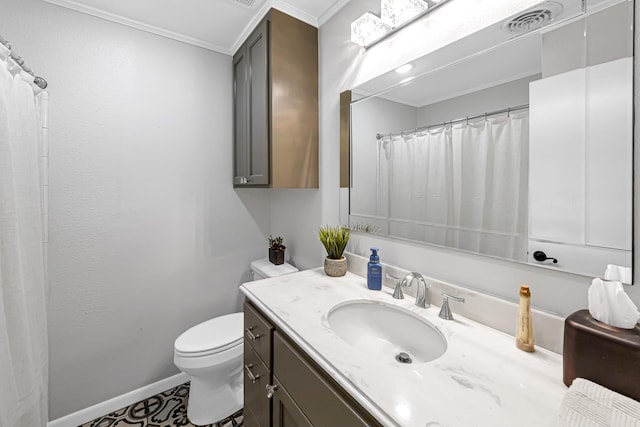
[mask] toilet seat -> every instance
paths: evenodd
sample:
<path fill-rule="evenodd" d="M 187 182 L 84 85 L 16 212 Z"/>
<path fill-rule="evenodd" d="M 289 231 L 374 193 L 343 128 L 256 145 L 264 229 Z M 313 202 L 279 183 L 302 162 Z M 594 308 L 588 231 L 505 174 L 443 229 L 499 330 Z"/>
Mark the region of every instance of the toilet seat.
<path fill-rule="evenodd" d="M 175 340 L 174 347 L 175 353 L 183 357 L 202 357 L 222 352 L 242 345 L 243 341 L 243 313 L 234 313 L 228 315 L 217 317 L 194 326 L 183 333 Z"/>

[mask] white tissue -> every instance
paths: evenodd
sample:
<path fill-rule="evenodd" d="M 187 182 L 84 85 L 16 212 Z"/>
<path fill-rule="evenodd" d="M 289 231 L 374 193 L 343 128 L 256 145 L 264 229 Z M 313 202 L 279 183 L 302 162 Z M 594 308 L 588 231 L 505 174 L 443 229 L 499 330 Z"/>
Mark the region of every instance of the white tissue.
<path fill-rule="evenodd" d="M 610 281 L 619 281 L 625 284 L 632 284 L 632 269 L 630 268 L 609 264 L 608 264 L 605 271 L 604 275 L 604 279 Z"/>
<path fill-rule="evenodd" d="M 637 307 L 625 292 L 622 283 L 618 281 L 604 281 L 598 278 L 594 278 L 588 292 L 589 311 L 592 317 L 604 323 L 621 328 L 628 329 L 633 329 L 638 321 L 640 317 Z"/>

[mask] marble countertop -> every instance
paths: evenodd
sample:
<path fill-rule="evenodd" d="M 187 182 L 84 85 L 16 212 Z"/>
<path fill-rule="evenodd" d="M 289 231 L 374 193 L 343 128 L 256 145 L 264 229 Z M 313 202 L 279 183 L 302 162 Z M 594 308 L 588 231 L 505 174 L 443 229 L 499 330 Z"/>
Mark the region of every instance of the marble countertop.
<path fill-rule="evenodd" d="M 398 301 L 391 297 L 392 290 L 384 287 L 382 291 L 370 291 L 363 277 L 350 273 L 340 278 L 327 277 L 321 268 L 269 279 L 246 283 L 241 286 L 241 291 L 268 316 L 276 326 L 285 332 L 364 407 L 384 425 L 411 426 L 553 426 L 566 390 L 562 380 L 562 356 L 543 349 L 530 353 L 517 350 L 513 337 L 455 314 L 455 303 L 451 303 L 455 319 L 449 322 L 438 317 L 439 307 L 432 306 L 427 309 L 416 307 L 412 296 Z M 343 341 L 329 326 L 326 315 L 337 303 L 365 299 L 399 306 L 429 320 L 446 338 L 448 347 L 444 355 L 428 363 L 401 365 L 394 360 L 385 361 L 375 355 L 362 352 Z"/>

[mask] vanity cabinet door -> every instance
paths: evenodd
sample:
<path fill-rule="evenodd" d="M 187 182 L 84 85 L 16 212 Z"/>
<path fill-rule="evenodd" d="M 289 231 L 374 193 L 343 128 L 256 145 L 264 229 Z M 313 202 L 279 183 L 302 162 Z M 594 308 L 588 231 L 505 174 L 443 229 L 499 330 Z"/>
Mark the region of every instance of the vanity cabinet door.
<path fill-rule="evenodd" d="M 273 396 L 273 412 L 272 427 L 313 427 L 313 424 L 310 422 L 296 403 L 279 382 L 275 379 L 275 383 L 278 387 Z"/>
<path fill-rule="evenodd" d="M 262 362 L 260 358 L 255 352 L 249 344 L 245 341 L 244 348 L 244 398 L 245 426 L 248 427 L 254 426 L 259 427 L 269 427 L 271 418 L 271 401 L 266 394 L 266 386 L 271 383 L 271 372 Z"/>
<path fill-rule="evenodd" d="M 234 143 L 234 185 L 243 183 L 248 175 L 247 165 L 248 143 L 248 113 L 247 109 L 248 101 L 248 61 L 246 51 L 246 46 L 242 46 L 233 57 L 233 69 L 234 117 L 233 121 Z"/>
<path fill-rule="evenodd" d="M 302 414 L 315 426 L 343 426 L 356 427 L 379 426 L 380 424 L 370 415 L 338 385 L 332 382 L 327 375 L 322 373 L 322 369 L 307 357 L 280 332 L 276 331 L 274 335 L 274 362 L 273 369 L 274 381 L 279 385 L 274 397 L 281 391 L 286 391 L 287 395 L 291 397 Z M 293 407 L 286 402 L 274 404 L 274 423 L 280 419 L 285 419 L 283 415 L 279 415 L 277 405 L 285 405 L 285 409 Z M 294 409 L 289 409 L 289 416 L 294 413 Z M 287 397 L 282 397 L 283 392 L 279 398 L 284 401 Z"/>
<path fill-rule="evenodd" d="M 249 83 L 249 100 L 248 109 L 249 115 L 248 152 L 247 161 L 248 177 L 248 184 L 255 186 L 262 185 L 267 186 L 269 182 L 269 133 L 269 96 L 268 71 L 269 67 L 268 50 L 268 21 L 263 21 L 247 41 L 247 54 L 250 66 L 248 79 Z"/>
<path fill-rule="evenodd" d="M 234 186 L 269 186 L 269 167 L 269 92 L 268 71 L 269 67 L 268 52 L 268 27 L 269 21 L 265 20 L 260 24 L 234 56 L 233 61 L 234 95 Z"/>

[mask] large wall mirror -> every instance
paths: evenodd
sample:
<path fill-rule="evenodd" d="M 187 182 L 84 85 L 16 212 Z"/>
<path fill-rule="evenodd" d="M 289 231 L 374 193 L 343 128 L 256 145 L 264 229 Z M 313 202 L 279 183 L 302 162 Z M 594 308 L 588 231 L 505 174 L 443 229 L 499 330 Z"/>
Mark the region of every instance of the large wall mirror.
<path fill-rule="evenodd" d="M 608 264 L 632 267 L 632 226 L 633 22 L 633 1 L 548 1 L 413 62 L 407 73 L 392 71 L 352 89 L 350 118 L 351 168 L 349 224 L 354 229 L 601 278 Z"/>

